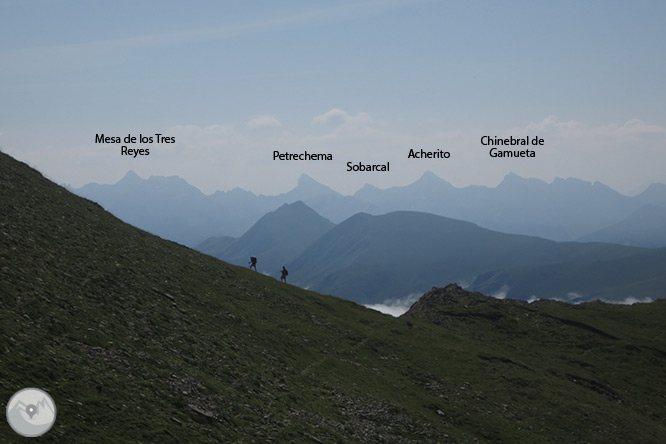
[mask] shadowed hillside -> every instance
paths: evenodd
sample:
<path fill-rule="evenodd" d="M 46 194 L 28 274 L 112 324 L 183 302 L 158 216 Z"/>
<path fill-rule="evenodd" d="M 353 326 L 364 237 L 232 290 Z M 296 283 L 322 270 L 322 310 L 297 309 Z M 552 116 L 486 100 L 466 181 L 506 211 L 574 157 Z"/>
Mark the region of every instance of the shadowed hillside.
<path fill-rule="evenodd" d="M 7 400 L 22 387 L 39 387 L 49 392 L 58 408 L 55 426 L 39 440 L 46 443 L 190 442 L 463 443 L 660 443 L 666 433 L 666 376 L 665 302 L 619 308 L 598 303 L 574 306 L 548 302 L 531 304 L 495 300 L 454 287 L 429 293 L 403 318 L 394 319 L 343 300 L 301 290 L 156 237 L 125 224 L 91 202 L 73 195 L 5 154 L 0 154 L 0 398 Z M 19 442 L 18 436 L 3 421 L 0 442 Z"/>
<path fill-rule="evenodd" d="M 297 201 L 292 204 L 285 204 L 276 210 L 265 215 L 240 238 L 230 242 L 229 238 L 212 238 L 195 247 L 200 251 L 236 265 L 247 266 L 249 256 L 257 256 L 259 261 L 257 271 L 274 276 L 278 276 L 281 267 L 297 257 L 304 250 L 324 233 L 332 228 L 334 224 L 318 214 L 301 201 Z"/>
<path fill-rule="evenodd" d="M 389 299 L 399 299 L 415 293 L 421 294 L 433 285 L 444 285 L 450 282 L 465 282 L 471 289 L 494 295 L 502 295 L 517 299 L 539 298 L 582 301 L 602 298 L 611 301 L 622 301 L 629 297 L 637 299 L 665 297 L 666 283 L 666 249 L 652 249 L 597 243 L 557 242 L 535 237 L 502 233 L 485 229 L 471 223 L 430 214 L 413 212 L 397 212 L 379 216 L 358 214 L 329 230 L 287 266 L 295 283 L 302 287 L 347 298 L 363 304 L 380 303 Z"/>

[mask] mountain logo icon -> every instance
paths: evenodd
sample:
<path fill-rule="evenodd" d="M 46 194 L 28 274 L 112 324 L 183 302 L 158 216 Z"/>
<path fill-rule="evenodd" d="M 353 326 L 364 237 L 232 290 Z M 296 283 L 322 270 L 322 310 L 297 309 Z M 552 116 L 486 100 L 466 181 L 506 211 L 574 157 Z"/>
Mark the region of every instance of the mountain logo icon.
<path fill-rule="evenodd" d="M 56 407 L 54 402 L 50 395 L 41 389 L 35 388 L 25 388 L 15 393 L 12 397 L 7 405 L 6 417 L 9 424 L 14 431 L 19 434 L 26 437 L 34 437 L 42 435 L 48 431 L 54 424 L 56 417 Z"/>

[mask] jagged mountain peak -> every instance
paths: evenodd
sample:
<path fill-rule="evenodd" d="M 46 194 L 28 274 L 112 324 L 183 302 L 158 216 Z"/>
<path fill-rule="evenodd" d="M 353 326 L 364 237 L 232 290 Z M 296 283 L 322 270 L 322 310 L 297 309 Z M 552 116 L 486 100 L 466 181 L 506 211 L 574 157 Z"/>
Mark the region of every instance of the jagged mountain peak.
<path fill-rule="evenodd" d="M 126 174 L 116 185 L 133 186 L 146 186 L 150 188 L 164 188 L 173 189 L 178 188 L 183 190 L 194 191 L 201 193 L 199 189 L 192 185 L 186 180 L 176 175 L 168 176 L 153 175 L 146 179 L 141 178 L 134 170 L 129 170 Z"/>
<path fill-rule="evenodd" d="M 547 184 L 543 180 L 535 178 L 525 178 L 515 173 L 511 172 L 506 175 L 503 179 L 501 183 L 496 188 L 517 187 L 525 187 L 526 185 L 535 186 L 541 186 Z"/>
<path fill-rule="evenodd" d="M 666 206 L 666 184 L 660 183 L 653 183 L 644 191 L 636 196 L 635 197 L 641 201 L 647 203 L 655 205 Z"/>
<path fill-rule="evenodd" d="M 325 219 L 317 213 L 317 212 L 300 200 L 298 200 L 291 203 L 285 203 L 272 212 L 267 213 L 258 223 L 265 219 L 287 218 L 287 220 L 292 220 L 292 218 L 305 217 L 313 217 L 319 219 Z"/>
<path fill-rule="evenodd" d="M 438 176 L 434 173 L 430 171 L 426 171 L 417 181 L 412 184 L 412 186 L 417 186 L 439 187 L 443 186 L 452 187 L 452 185 L 447 181 Z"/>
<path fill-rule="evenodd" d="M 312 188 L 327 189 L 331 189 L 327 186 L 322 184 L 307 174 L 303 173 L 298 180 L 297 188 Z"/>
<path fill-rule="evenodd" d="M 298 200 L 291 203 L 285 203 L 279 207 L 276 211 L 284 211 L 288 209 L 293 210 L 299 210 L 308 209 L 312 210 L 301 200 Z"/>
<path fill-rule="evenodd" d="M 357 191 L 356 192 L 355 194 L 361 193 L 365 191 L 381 191 L 381 189 L 376 186 L 369 183 L 367 183 Z"/>
<path fill-rule="evenodd" d="M 322 184 L 306 174 L 302 174 L 299 179 L 298 184 L 296 187 L 286 193 L 279 196 L 289 202 L 291 201 L 302 200 L 312 205 L 312 200 L 336 198 L 334 199 L 342 198 L 343 196 L 329 187 Z M 319 210 L 322 208 L 316 208 Z"/>
<path fill-rule="evenodd" d="M 433 180 L 437 181 L 441 181 L 444 179 L 442 179 L 431 171 L 427 169 L 422 175 L 419 180 L 420 181 Z"/>
<path fill-rule="evenodd" d="M 253 198 L 257 196 L 252 192 L 239 187 L 235 187 L 228 191 L 221 191 L 219 190 L 210 195 L 216 199 L 220 199 L 226 197 L 249 198 Z"/>
<path fill-rule="evenodd" d="M 300 200 L 307 199 L 311 197 L 320 197 L 326 195 L 341 195 L 327 186 L 322 184 L 306 174 L 302 174 L 299 179 L 297 186 L 290 191 L 283 195 L 290 199 L 296 199 Z"/>
<path fill-rule="evenodd" d="M 662 183 L 651 183 L 647 188 L 642 194 L 644 193 L 659 192 L 666 193 L 666 184 Z"/>
<path fill-rule="evenodd" d="M 593 186 L 591 182 L 584 180 L 572 177 L 565 178 L 557 177 L 553 180 L 552 184 L 555 185 L 576 186 L 589 188 Z"/>
<path fill-rule="evenodd" d="M 134 170 L 129 170 L 122 179 L 119 180 L 118 183 L 135 183 L 139 182 L 143 180 Z"/>

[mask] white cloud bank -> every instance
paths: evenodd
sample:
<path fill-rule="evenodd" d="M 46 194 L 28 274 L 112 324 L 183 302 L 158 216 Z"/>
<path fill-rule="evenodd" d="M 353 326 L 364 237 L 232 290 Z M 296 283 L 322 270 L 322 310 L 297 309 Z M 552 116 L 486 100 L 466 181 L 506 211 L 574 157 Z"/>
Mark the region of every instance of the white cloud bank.
<path fill-rule="evenodd" d="M 409 308 L 423 295 L 420 293 L 413 293 L 401 298 L 387 300 L 379 304 L 366 304 L 363 306 L 397 318 L 409 310 Z"/>
<path fill-rule="evenodd" d="M 619 301 L 615 301 L 603 300 L 601 301 L 612 304 L 627 305 L 632 305 L 638 303 L 650 303 L 654 301 L 651 297 L 647 297 L 640 299 L 633 297 L 628 297 L 623 300 Z"/>
<path fill-rule="evenodd" d="M 617 305 L 633 305 L 637 303 L 650 303 L 654 301 L 652 298 L 648 297 L 642 298 L 641 299 L 631 296 L 629 296 L 622 300 L 616 300 L 600 299 L 600 301 L 605 303 Z M 569 292 L 564 298 L 558 298 L 546 299 L 551 300 L 568 303 L 579 304 L 584 302 L 578 301 L 572 302 L 575 298 L 584 297 L 577 293 L 573 292 Z M 533 295 L 527 301 L 528 303 L 532 303 L 543 299 Z M 584 301 L 587 302 L 593 302 L 591 301 Z"/>
<path fill-rule="evenodd" d="M 492 297 L 500 300 L 505 299 L 508 294 L 510 289 L 508 285 L 503 285 L 500 289 L 500 290 L 490 295 Z"/>
<path fill-rule="evenodd" d="M 361 112 L 354 116 L 353 116 L 342 110 L 337 108 L 333 108 L 325 113 L 314 117 L 312 121 L 313 124 L 322 125 L 330 127 L 337 127 L 346 124 L 367 124 L 372 122 L 372 117 L 367 113 Z"/>
<path fill-rule="evenodd" d="M 271 115 L 259 115 L 252 118 L 245 124 L 248 129 L 266 129 L 281 128 L 282 125 L 277 118 Z"/>

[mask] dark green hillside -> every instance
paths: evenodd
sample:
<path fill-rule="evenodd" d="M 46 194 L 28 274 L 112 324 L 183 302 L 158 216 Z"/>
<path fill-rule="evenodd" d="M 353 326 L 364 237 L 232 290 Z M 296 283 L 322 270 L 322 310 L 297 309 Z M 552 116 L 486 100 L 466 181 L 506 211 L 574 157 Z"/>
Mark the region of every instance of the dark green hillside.
<path fill-rule="evenodd" d="M 439 301 L 428 296 L 404 318 L 394 319 L 343 300 L 304 291 L 156 237 L 124 224 L 90 201 L 76 197 L 10 157 L 0 153 L 0 399 L 7 401 L 17 389 L 37 386 L 50 392 L 58 407 L 56 424 L 39 442 L 86 443 L 182 442 L 469 443 L 661 443 L 666 435 L 666 322 L 665 302 L 627 307 L 501 301 L 456 291 Z M 0 426 L 0 442 L 23 442 L 4 421 Z"/>
<path fill-rule="evenodd" d="M 524 301 L 492 299 L 479 293 L 470 293 L 453 283 L 445 288 L 434 288 L 423 296 L 401 319 L 412 321 L 424 319 L 441 329 L 431 344 L 433 357 L 447 356 L 466 361 L 474 370 L 465 376 L 467 382 L 459 387 L 460 392 L 480 402 L 470 406 L 481 430 L 486 429 L 485 437 L 504 442 L 505 437 L 500 430 L 515 438 L 510 442 L 538 442 L 546 437 L 559 436 L 561 442 L 599 442 L 636 443 L 659 442 L 666 434 L 666 421 L 663 416 L 666 403 L 666 375 L 661 367 L 666 363 L 666 300 L 631 306 L 621 306 L 595 302 L 576 305 L 544 300 L 529 304 Z M 449 343 L 465 344 L 465 350 L 452 355 Z M 449 373 L 462 375 L 467 364 L 463 364 Z M 534 434 L 529 439 L 518 432 L 527 430 Z M 492 424 L 498 429 L 488 430 L 488 424 Z M 575 423 L 579 425 L 575 431 L 570 427 Z"/>

